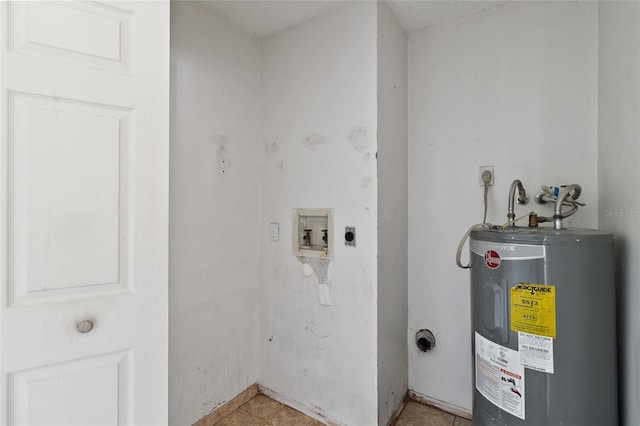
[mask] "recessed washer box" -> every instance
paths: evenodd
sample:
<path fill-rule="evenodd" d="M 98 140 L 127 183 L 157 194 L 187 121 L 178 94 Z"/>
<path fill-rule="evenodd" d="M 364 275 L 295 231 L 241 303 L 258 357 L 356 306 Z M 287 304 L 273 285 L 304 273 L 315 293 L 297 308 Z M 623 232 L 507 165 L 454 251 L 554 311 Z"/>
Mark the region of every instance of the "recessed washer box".
<path fill-rule="evenodd" d="M 306 257 L 326 259 L 333 259 L 333 209 L 315 208 L 295 208 L 293 214 L 293 255 L 300 257 Z"/>

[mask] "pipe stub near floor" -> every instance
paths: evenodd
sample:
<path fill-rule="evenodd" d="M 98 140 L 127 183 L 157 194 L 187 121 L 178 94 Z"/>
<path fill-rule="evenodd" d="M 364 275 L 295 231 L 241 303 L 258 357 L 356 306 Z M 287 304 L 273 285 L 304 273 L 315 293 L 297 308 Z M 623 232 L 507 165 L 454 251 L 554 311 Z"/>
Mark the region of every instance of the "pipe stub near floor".
<path fill-rule="evenodd" d="M 421 329 L 416 333 L 415 338 L 416 344 L 419 349 L 423 352 L 427 352 L 431 350 L 435 347 L 436 341 L 435 337 L 431 331 L 427 329 Z"/>

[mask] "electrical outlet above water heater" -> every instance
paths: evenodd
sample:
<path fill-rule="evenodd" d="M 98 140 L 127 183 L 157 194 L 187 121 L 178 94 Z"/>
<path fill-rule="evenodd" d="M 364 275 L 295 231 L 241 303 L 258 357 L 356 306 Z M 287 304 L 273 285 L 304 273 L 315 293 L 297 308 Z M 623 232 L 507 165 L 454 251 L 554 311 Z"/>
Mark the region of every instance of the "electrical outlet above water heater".
<path fill-rule="evenodd" d="M 293 220 L 293 252 L 294 256 L 327 259 L 333 259 L 333 209 L 310 209 L 299 208 L 294 209 Z"/>

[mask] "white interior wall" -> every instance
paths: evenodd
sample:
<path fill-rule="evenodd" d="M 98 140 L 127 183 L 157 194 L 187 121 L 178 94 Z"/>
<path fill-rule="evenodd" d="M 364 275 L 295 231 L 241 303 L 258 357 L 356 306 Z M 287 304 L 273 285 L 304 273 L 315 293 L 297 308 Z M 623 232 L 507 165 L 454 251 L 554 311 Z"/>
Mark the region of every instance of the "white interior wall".
<path fill-rule="evenodd" d="M 171 78 L 170 287 L 170 425 L 190 425 L 257 381 L 257 350 L 259 242 L 263 229 L 258 227 L 259 136 L 260 128 L 260 59 L 259 42 L 229 24 L 197 2 L 173 2 L 171 6 Z"/>
<path fill-rule="evenodd" d="M 616 236 L 618 296 L 618 322 L 620 423 L 622 425 L 640 425 L 640 313 L 636 307 L 640 297 L 640 261 L 640 194 L 636 186 L 640 176 L 638 161 L 640 157 L 640 121 L 640 6 L 639 2 L 599 2 L 599 9 L 599 165 L 598 169 L 599 185 L 598 224 L 601 229 L 613 231 Z"/>
<path fill-rule="evenodd" d="M 378 314 L 377 328 L 378 340 L 377 352 L 378 362 L 378 424 L 386 425 L 406 393 L 408 384 L 408 359 L 406 338 L 408 281 L 407 272 L 407 200 L 408 192 L 407 169 L 407 36 L 385 2 L 378 4 L 378 146 L 377 154 L 378 174 L 378 290 L 377 298 Z"/>
<path fill-rule="evenodd" d="M 259 43 L 193 3 L 172 4 L 172 32 L 171 369 L 171 424 L 189 424 L 258 380 L 290 403 L 345 424 L 369 424 L 375 411 L 376 347 L 383 348 L 387 340 L 376 342 L 375 322 L 381 339 L 390 334 L 375 308 L 376 239 L 383 240 L 385 213 L 402 214 L 380 208 L 381 235 L 375 232 L 375 204 L 386 205 L 384 159 L 380 159 L 379 189 L 375 177 L 375 138 L 370 135 L 376 125 L 375 14 L 372 4 L 349 5 L 266 40 L 262 57 L 262 100 L 260 94 Z M 637 331 L 632 301 L 637 299 L 632 283 L 637 271 L 630 260 L 638 251 L 636 203 L 624 183 L 634 181 L 633 148 L 638 135 L 638 4 L 626 2 L 624 11 L 600 4 L 600 113 L 597 109 L 598 20 L 594 3 L 525 3 L 511 5 L 411 35 L 409 43 L 409 230 L 409 388 L 423 395 L 469 411 L 471 405 L 468 273 L 456 269 L 453 259 L 456 244 L 468 225 L 481 221 L 483 193 L 478 185 L 478 166 L 490 164 L 496 167 L 496 186 L 490 189 L 489 221 L 504 222 L 510 179 L 521 178 L 532 195 L 540 184 L 580 182 L 587 205 L 570 222 L 574 226 L 610 228 L 618 234 L 623 364 L 633 374 L 623 377 L 623 424 L 638 424 Z M 315 277 L 305 278 L 291 251 L 291 210 L 295 207 L 336 207 L 336 258 L 329 269 L 333 308 L 318 305 Z M 437 348 L 429 354 L 420 354 L 413 344 L 413 333 L 424 326 L 436 332 Z M 339 240 L 345 225 L 358 227 L 358 248 L 345 248 Z M 379 349 L 379 397 L 386 396 L 385 357 Z M 384 251 L 381 246 L 378 298 L 385 299 Z M 268 222 L 280 222 L 280 242 L 268 242 Z M 380 155 L 392 145 L 386 142 L 384 118 L 379 117 Z M 398 53 L 378 40 L 380 63 Z M 253 260 L 248 259 L 245 240 L 261 247 Z M 597 128 L 600 116 L 599 182 L 594 175 L 598 159 Z M 258 375 L 255 339 L 264 365 Z M 632 212 L 622 218 L 603 213 L 613 211 Z M 540 206 L 530 205 L 517 208 L 520 215 Z M 260 138 L 260 104 L 265 127 Z M 380 420 L 388 412 L 380 399 Z M 258 278 L 257 257 L 261 260 L 262 281 Z M 256 198 L 262 206 L 257 223 Z M 252 136 L 263 144 L 251 147 Z M 386 67 L 379 67 L 381 83 Z M 259 334 L 251 328 L 261 322 Z M 384 116 L 385 101 L 377 114 Z"/>
<path fill-rule="evenodd" d="M 260 238 L 261 242 L 260 321 L 260 384 L 271 391 L 271 395 L 303 411 L 321 416 L 335 423 L 356 426 L 377 424 L 376 359 L 377 208 L 376 149 L 377 109 L 376 4 L 372 2 L 349 2 L 303 24 L 287 29 L 262 41 L 262 154 Z M 329 267 L 329 291 L 333 306 L 320 306 L 316 276 L 304 277 L 301 264 L 292 254 L 292 212 L 294 208 L 334 208 L 335 257 Z M 344 226 L 356 226 L 357 247 L 344 247 Z M 268 241 L 270 222 L 279 223 L 279 242 Z"/>
<path fill-rule="evenodd" d="M 495 166 L 495 185 L 490 189 L 488 221 L 500 224 L 506 222 L 508 188 L 514 178 L 521 179 L 532 196 L 542 185 L 579 183 L 583 189 L 581 200 L 588 204 L 566 222 L 567 226 L 594 228 L 597 224 L 597 3 L 591 2 L 517 2 L 477 15 L 413 34 L 409 40 L 409 387 L 420 395 L 471 412 L 471 355 L 468 271 L 457 269 L 454 259 L 457 244 L 469 226 L 483 221 L 482 189 L 479 185 L 479 165 Z M 428 353 L 421 353 L 413 343 L 413 335 L 420 328 L 430 328 L 438 339 L 435 349 Z M 520 216 L 532 210 L 549 216 L 553 209 L 532 204 L 516 207 L 516 215 Z"/>

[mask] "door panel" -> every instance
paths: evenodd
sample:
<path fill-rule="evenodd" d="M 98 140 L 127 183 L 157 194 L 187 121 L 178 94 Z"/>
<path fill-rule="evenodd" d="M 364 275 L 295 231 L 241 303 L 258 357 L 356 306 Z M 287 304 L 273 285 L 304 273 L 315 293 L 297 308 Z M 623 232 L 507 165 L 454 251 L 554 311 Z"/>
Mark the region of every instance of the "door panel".
<path fill-rule="evenodd" d="M 155 2 L 20 2 L 0 4 L 2 49 L 0 53 L 1 110 L 0 141 L 1 246 L 0 279 L 0 360 L 2 384 L 0 391 L 0 423 L 10 425 L 65 425 L 140 424 L 159 425 L 167 423 L 167 326 L 169 47 L 169 3 Z"/>
<path fill-rule="evenodd" d="M 9 127 L 11 131 L 8 136 L 9 192 L 13 194 L 8 206 L 10 237 L 8 254 L 9 270 L 8 288 L 10 305 L 46 301 L 56 297 L 72 298 L 128 290 L 128 247 L 133 241 L 128 225 L 128 189 L 132 187 L 127 170 L 130 143 L 129 124 L 132 112 L 128 109 L 23 93 L 9 93 Z"/>
<path fill-rule="evenodd" d="M 30 2 L 18 1 L 8 5 L 7 12 L 11 26 L 8 34 L 9 50 L 22 53 L 45 56 L 58 61 L 72 62 L 115 71 L 129 72 L 131 51 L 131 27 L 132 11 L 98 2 L 48 2 L 36 1 Z"/>
<path fill-rule="evenodd" d="M 132 356 L 131 351 L 110 354 L 23 371 L 8 375 L 10 405 L 13 409 L 13 423 L 18 424 L 40 425 L 44 426 L 57 425 L 97 426 L 102 425 L 131 424 L 129 407 L 133 404 L 130 400 L 127 385 L 130 381 L 129 363 Z M 73 410 L 64 404 L 58 404 L 57 395 L 63 395 L 74 401 Z"/>

